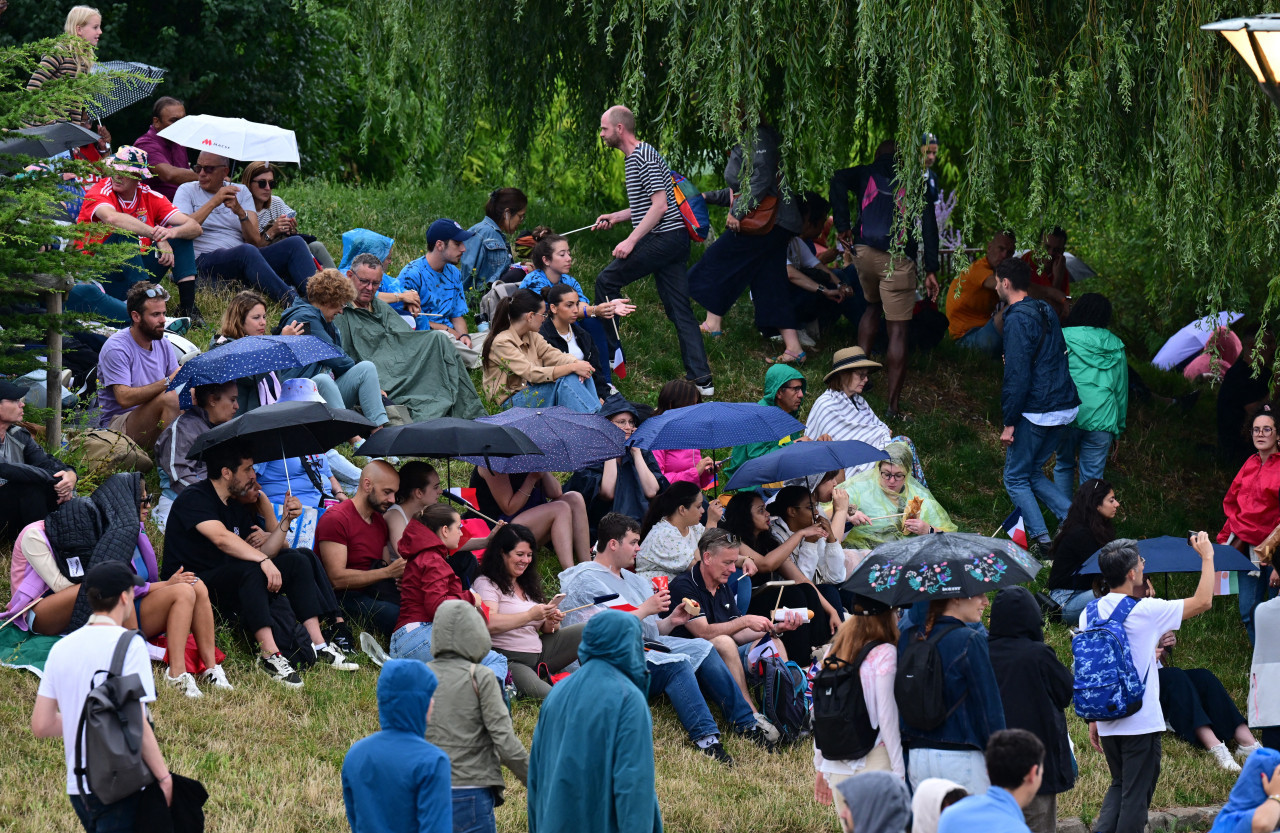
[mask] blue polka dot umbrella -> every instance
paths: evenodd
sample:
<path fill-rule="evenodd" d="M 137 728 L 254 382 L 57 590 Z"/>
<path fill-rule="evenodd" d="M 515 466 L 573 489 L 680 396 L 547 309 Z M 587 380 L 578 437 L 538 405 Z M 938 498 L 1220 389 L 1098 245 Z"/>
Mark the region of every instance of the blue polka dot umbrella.
<path fill-rule="evenodd" d="M 482 456 L 463 456 L 459 458 L 474 465 L 486 467 L 497 473 L 570 472 L 625 454 L 626 437 L 621 429 L 600 415 L 578 413 L 561 406 L 546 408 L 512 408 L 496 415 L 481 417 L 476 421 L 515 428 L 528 437 L 543 453 L 539 455 L 521 455 L 504 458 L 486 458 Z"/>
<path fill-rule="evenodd" d="M 647 450 L 720 448 L 777 440 L 804 429 L 804 424 L 778 407 L 746 403 L 705 402 L 671 410 L 646 420 L 631 437 L 631 445 Z"/>
<path fill-rule="evenodd" d="M 180 408 L 191 408 L 191 389 L 197 386 L 222 383 L 279 370 L 302 367 L 329 359 L 342 358 L 343 352 L 314 336 L 302 335 L 298 336 L 246 336 L 222 345 L 189 360 L 170 383 L 167 390 L 180 390 Z"/>

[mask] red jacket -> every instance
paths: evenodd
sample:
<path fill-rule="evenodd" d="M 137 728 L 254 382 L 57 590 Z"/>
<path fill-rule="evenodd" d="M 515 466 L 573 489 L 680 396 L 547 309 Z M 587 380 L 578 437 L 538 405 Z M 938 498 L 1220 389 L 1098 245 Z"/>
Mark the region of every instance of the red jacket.
<path fill-rule="evenodd" d="M 1225 543 L 1231 533 L 1252 546 L 1260 544 L 1280 523 L 1280 453 L 1273 453 L 1264 464 L 1256 452 L 1245 463 L 1232 482 L 1223 501 L 1223 507 L 1226 521 L 1217 538 L 1218 543 Z"/>
<path fill-rule="evenodd" d="M 446 560 L 449 552 L 438 536 L 415 518 L 410 520 L 397 547 L 407 562 L 401 584 L 401 603 L 397 629 L 411 622 L 431 623 L 439 605 L 445 601 L 457 599 L 473 605 L 474 599 Z"/>

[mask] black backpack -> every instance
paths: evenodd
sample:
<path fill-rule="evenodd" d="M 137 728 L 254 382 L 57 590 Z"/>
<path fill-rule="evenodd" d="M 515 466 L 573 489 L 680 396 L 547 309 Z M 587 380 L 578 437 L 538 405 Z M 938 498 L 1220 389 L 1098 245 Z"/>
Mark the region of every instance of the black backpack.
<path fill-rule="evenodd" d="M 127 630 L 118 638 L 108 669 L 95 672 L 80 717 L 77 731 L 74 772 L 81 793 L 90 792 L 104 804 L 110 804 L 136 793 L 156 780 L 142 758 L 142 741 L 146 717 L 140 700 L 146 690 L 137 674 L 123 675 L 123 663 L 134 638 L 142 636 L 139 630 Z M 106 675 L 102 682 L 94 683 L 100 673 Z"/>
<path fill-rule="evenodd" d="M 929 731 L 939 728 L 963 701 L 967 693 L 948 709 L 945 694 L 945 670 L 936 646 L 941 637 L 965 625 L 949 624 L 935 628 L 926 640 L 922 628 L 916 637 L 910 640 L 899 656 L 894 689 L 895 699 L 903 722 L 913 729 Z"/>
<path fill-rule="evenodd" d="M 855 760 L 863 758 L 874 748 L 879 732 L 871 724 L 860 676 L 860 668 L 870 651 L 885 642 L 876 641 L 866 644 L 851 663 L 838 657 L 827 657 L 813 681 L 813 733 L 815 744 L 827 760 Z"/>
<path fill-rule="evenodd" d="M 753 678 L 758 685 L 762 711 L 767 720 L 777 728 L 780 734 L 780 742 L 784 743 L 797 740 L 810 731 L 810 721 L 805 696 L 807 688 L 805 674 L 795 662 L 784 662 L 776 654 L 760 658 L 753 668 Z"/>

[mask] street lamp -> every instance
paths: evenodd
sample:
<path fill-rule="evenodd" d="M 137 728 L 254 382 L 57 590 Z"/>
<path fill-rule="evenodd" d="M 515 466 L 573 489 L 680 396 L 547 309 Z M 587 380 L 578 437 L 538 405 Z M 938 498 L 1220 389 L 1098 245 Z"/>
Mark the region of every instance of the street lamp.
<path fill-rule="evenodd" d="M 1201 30 L 1219 31 L 1246 62 L 1264 92 L 1273 103 L 1280 107 L 1280 14 L 1269 13 L 1247 18 L 1236 18 L 1202 25 Z"/>

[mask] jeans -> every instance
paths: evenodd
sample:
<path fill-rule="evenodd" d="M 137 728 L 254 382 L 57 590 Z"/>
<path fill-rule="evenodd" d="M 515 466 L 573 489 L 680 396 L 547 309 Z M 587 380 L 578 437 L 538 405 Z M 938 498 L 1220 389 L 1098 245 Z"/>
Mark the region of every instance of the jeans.
<path fill-rule="evenodd" d="M 452 801 L 453 833 L 494 833 L 496 826 L 493 795 L 490 787 L 452 787 Z"/>
<path fill-rule="evenodd" d="M 1251 645 L 1255 643 L 1255 627 L 1253 617 L 1253 612 L 1255 607 L 1273 597 L 1276 592 L 1268 585 L 1273 567 L 1269 566 L 1263 566 L 1257 578 L 1243 572 L 1238 573 L 1238 601 L 1242 623 L 1244 624 Z"/>
<path fill-rule="evenodd" d="M 1036 498 L 1042 499 L 1059 521 L 1064 519 L 1071 502 L 1043 473 L 1043 465 L 1057 449 L 1066 426 L 1037 426 L 1022 415 L 1015 426 L 1014 441 L 1007 449 L 1003 479 L 1007 493 L 1022 515 L 1029 540 L 1042 540 L 1048 539 L 1048 531 Z"/>
<path fill-rule="evenodd" d="M 133 833 L 135 826 L 135 816 L 140 794 L 135 794 L 108 805 L 102 802 L 92 794 L 69 796 L 70 802 L 86 833 Z"/>
<path fill-rule="evenodd" d="M 238 280 L 265 293 L 274 301 L 291 300 L 294 293 L 305 295 L 305 283 L 316 271 L 315 262 L 306 243 L 300 236 L 290 236 L 262 250 L 248 243 L 204 253 L 195 260 L 200 276 L 213 279 Z"/>
<path fill-rule="evenodd" d="M 390 657 L 398 659 L 415 659 L 428 664 L 434 657 L 431 651 L 431 638 L 432 623 L 417 623 L 418 627 L 410 629 L 414 623 L 410 623 L 395 630 L 390 639 Z M 508 672 L 508 665 L 505 657 L 491 650 L 479 663 L 494 672 L 501 684 L 505 683 Z"/>
<path fill-rule="evenodd" d="M 1142 833 L 1146 829 L 1149 807 L 1161 769 L 1161 732 L 1138 735 L 1101 736 L 1100 741 L 1111 776 L 1111 783 L 1104 797 L 1094 829 L 1095 833 Z"/>
<path fill-rule="evenodd" d="M 100 281 L 108 295 L 123 302 L 130 287 L 138 281 L 147 280 L 157 283 L 170 268 L 159 264 L 157 249 L 153 248 L 144 254 L 141 250 L 129 260 L 122 264 L 118 271 L 103 276 Z M 196 275 L 196 264 L 192 240 L 170 239 L 169 243 L 173 253 L 172 277 L 174 282 Z M 122 234 L 112 234 L 103 242 L 137 245 L 137 238 Z M 127 314 L 124 320 L 129 321 Z"/>
<path fill-rule="evenodd" d="M 116 324 L 128 325 L 130 319 L 124 302 L 109 295 L 102 286 L 95 282 L 79 282 L 68 291 L 66 298 L 66 311 L 92 313 L 103 317 Z"/>
<path fill-rule="evenodd" d="M 582 380 L 575 374 L 570 374 L 552 382 L 531 384 L 513 394 L 500 406 L 501 410 L 517 407 L 545 408 L 555 406 L 563 406 L 574 412 L 592 414 L 597 413 L 602 409 L 593 379 Z"/>
<path fill-rule="evenodd" d="M 613 260 L 597 277 L 595 288 L 598 301 L 608 301 L 623 297 L 622 288 L 652 273 L 666 315 L 675 327 L 687 378 L 700 384 L 710 384 L 711 373 L 698 324 L 691 307 L 686 264 L 690 249 L 690 240 L 684 228 L 668 232 L 648 234 L 640 240 L 627 258 Z"/>
<path fill-rule="evenodd" d="M 712 650 L 697 669 L 695 675 L 707 702 L 718 705 L 724 717 L 739 731 L 748 729 L 755 725 L 754 712 L 749 703 L 743 698 L 742 694 L 724 661 L 716 650 Z"/>
<path fill-rule="evenodd" d="M 344 617 L 370 623 L 373 629 L 383 638 L 389 638 L 395 630 L 399 615 L 400 606 L 393 602 L 379 599 L 371 594 L 356 590 L 337 591 L 338 602 Z"/>
<path fill-rule="evenodd" d="M 1059 446 L 1055 465 L 1054 482 L 1069 503 L 1073 499 L 1075 487 L 1089 480 L 1102 478 L 1105 471 L 1106 459 L 1115 435 L 1105 431 L 1087 431 L 1069 425 L 1065 430 Z M 1079 479 L 1075 480 L 1078 459 Z"/>
<path fill-rule="evenodd" d="M 984 795 L 990 787 L 983 751 L 977 750 L 950 750 L 920 747 L 913 747 L 909 749 L 907 771 L 908 779 L 913 790 L 917 789 L 921 782 L 929 778 L 946 778 L 965 788 L 972 795 Z"/>
<path fill-rule="evenodd" d="M 701 693 L 692 663 L 687 661 L 677 661 L 658 664 L 648 663 L 650 674 L 649 696 L 653 698 L 665 693 L 676 711 L 678 720 L 688 733 L 691 740 L 696 741 L 705 737 L 719 734 L 719 730 Z"/>
<path fill-rule="evenodd" d="M 975 350 L 993 357 L 999 357 L 1003 351 L 1003 337 L 996 327 L 994 321 L 988 321 L 984 326 L 972 329 L 956 340 L 956 344 L 967 349 Z"/>
<path fill-rule="evenodd" d="M 1062 606 L 1061 622 L 1069 627 L 1078 627 L 1080 616 L 1089 602 L 1095 598 L 1091 590 L 1052 589 L 1048 591 L 1049 597 Z"/>
<path fill-rule="evenodd" d="M 371 361 L 360 361 L 336 379 L 327 373 L 319 373 L 313 379 L 320 394 L 331 407 L 343 408 L 359 406 L 364 416 L 377 426 L 386 425 L 388 419 L 383 401 L 376 367 Z"/>

